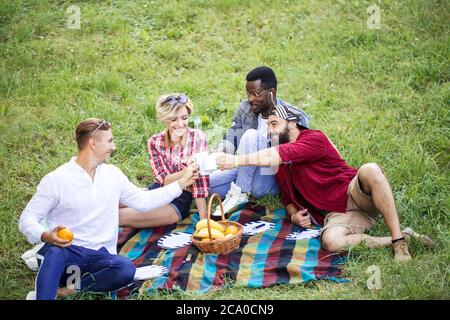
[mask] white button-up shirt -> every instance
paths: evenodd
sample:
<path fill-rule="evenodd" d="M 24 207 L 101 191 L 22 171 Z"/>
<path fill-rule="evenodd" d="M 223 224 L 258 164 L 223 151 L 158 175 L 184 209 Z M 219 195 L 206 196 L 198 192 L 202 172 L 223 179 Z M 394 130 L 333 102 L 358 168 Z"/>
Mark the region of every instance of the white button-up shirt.
<path fill-rule="evenodd" d="M 36 192 L 20 216 L 19 229 L 31 243 L 39 243 L 43 232 L 49 230 L 42 225 L 45 221 L 50 231 L 59 225 L 65 226 L 74 232 L 73 244 L 96 250 L 104 246 L 111 254 L 116 254 L 116 248 L 118 237 L 119 209 L 119 203 L 140 211 L 147 211 L 164 206 L 180 195 L 182 191 L 177 181 L 161 188 L 152 190 L 142 190 L 129 181 L 119 168 L 113 165 L 103 163 L 98 166 L 93 180 L 72 158 L 70 162 L 66 163 L 44 177 L 39 184 Z"/>

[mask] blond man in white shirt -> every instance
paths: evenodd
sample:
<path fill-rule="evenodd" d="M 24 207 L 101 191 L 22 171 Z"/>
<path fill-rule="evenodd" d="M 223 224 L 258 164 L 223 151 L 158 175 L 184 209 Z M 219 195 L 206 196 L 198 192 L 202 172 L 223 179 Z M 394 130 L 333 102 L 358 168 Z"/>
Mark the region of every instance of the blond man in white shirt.
<path fill-rule="evenodd" d="M 117 255 L 116 248 L 119 223 L 119 203 L 140 211 L 148 211 L 166 205 L 181 194 L 183 189 L 191 185 L 198 177 L 198 168 L 193 163 L 179 180 L 161 188 L 153 190 L 144 190 L 132 184 L 118 167 L 106 163 L 115 149 L 111 126 L 106 120 L 92 118 L 82 121 L 76 128 L 76 138 L 78 149 L 77 156 L 45 176 L 38 186 L 36 192 L 20 216 L 19 229 L 31 243 L 45 242 L 44 246 L 39 250 L 38 255 L 43 257 L 36 281 L 36 298 L 48 300 L 74 293 L 76 289 L 102 292 L 113 291 L 121 288 L 132 282 L 136 267 L 129 259 Z M 74 237 L 72 241 L 64 240 L 58 237 L 57 232 L 65 226 L 73 231 Z M 47 223 L 48 229 L 42 225 L 43 220 Z"/>

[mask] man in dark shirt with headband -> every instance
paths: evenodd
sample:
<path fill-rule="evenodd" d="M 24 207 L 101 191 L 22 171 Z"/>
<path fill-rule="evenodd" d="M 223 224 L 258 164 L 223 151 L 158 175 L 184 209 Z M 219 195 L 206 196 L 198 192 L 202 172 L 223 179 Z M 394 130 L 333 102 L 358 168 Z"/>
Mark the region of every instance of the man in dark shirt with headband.
<path fill-rule="evenodd" d="M 427 245 L 433 246 L 432 240 L 425 236 L 419 235 L 408 228 L 401 232 L 399 220 L 391 188 L 380 166 L 374 163 L 363 164 L 359 169 L 348 166 L 334 145 L 323 132 L 302 127 L 302 113 L 294 107 L 276 105 L 269 117 L 269 133 L 274 147 L 250 154 L 237 156 L 221 153 L 217 155 L 217 164 L 222 170 L 240 166 L 279 166 L 276 177 L 280 188 L 281 199 L 293 224 L 308 228 L 313 224 L 323 227 L 321 234 L 323 247 L 330 251 L 343 252 L 350 246 L 356 246 L 362 242 L 370 247 L 393 246 L 395 261 L 406 262 L 412 259 L 405 238 L 417 237 Z M 381 215 L 384 219 L 391 235 L 386 237 L 374 237 L 363 233 L 374 226 L 376 218 Z"/>

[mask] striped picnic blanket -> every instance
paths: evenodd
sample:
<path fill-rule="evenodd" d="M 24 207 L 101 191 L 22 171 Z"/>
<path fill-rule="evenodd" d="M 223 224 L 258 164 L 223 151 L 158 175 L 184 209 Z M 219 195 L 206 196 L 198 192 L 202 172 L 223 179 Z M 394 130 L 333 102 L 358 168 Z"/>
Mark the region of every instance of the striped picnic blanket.
<path fill-rule="evenodd" d="M 346 257 L 321 249 L 319 238 L 296 240 L 287 240 L 286 237 L 293 232 L 299 232 L 303 229 L 290 223 L 285 219 L 286 213 L 284 209 L 272 210 L 266 207 L 253 204 L 248 204 L 245 208 L 232 214 L 229 219 L 243 224 L 260 220 L 275 223 L 274 228 L 251 236 L 243 236 L 239 249 L 227 254 L 203 254 L 192 244 L 176 249 L 169 250 L 160 248 L 157 244 L 158 240 L 163 236 L 176 231 L 192 233 L 198 220 L 198 214 L 192 214 L 176 226 L 172 226 L 138 230 L 123 229 L 119 236 L 119 254 L 129 257 L 138 266 L 154 264 L 164 266 L 169 270 L 168 274 L 155 279 L 145 281 L 144 283 L 136 281 L 134 285 L 122 292 L 119 296 L 125 297 L 132 291 L 141 288 L 141 293 L 150 294 L 159 289 L 172 289 L 191 290 L 203 292 L 231 284 L 255 288 L 259 288 L 279 284 L 296 284 L 313 280 L 324 279 L 342 282 L 347 280 L 342 278 L 342 265 Z M 179 268 L 189 253 L 192 259 Z"/>

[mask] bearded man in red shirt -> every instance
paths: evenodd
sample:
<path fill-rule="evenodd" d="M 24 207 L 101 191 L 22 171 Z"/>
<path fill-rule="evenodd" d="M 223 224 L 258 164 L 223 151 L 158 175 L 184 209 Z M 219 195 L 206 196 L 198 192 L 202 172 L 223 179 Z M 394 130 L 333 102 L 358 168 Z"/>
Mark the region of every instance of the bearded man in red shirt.
<path fill-rule="evenodd" d="M 346 164 L 333 144 L 323 132 L 302 127 L 302 114 L 297 108 L 274 104 L 269 120 L 269 131 L 273 147 L 251 154 L 235 156 L 223 153 L 217 154 L 216 159 L 219 168 L 223 170 L 241 166 L 278 166 L 277 178 L 282 202 L 292 223 L 308 229 L 312 224 L 322 227 L 321 233 L 322 247 L 327 250 L 337 252 L 345 252 L 349 246 L 355 246 L 362 243 L 370 247 L 392 246 L 395 261 L 406 262 L 411 260 L 406 238 L 415 237 L 428 246 L 434 246 L 433 242 L 429 237 L 417 234 L 410 228 L 401 231 L 399 219 L 391 188 L 381 167 L 374 163 L 363 164 L 358 170 Z M 364 233 L 373 227 L 378 216 L 383 216 L 391 236 L 383 237 L 370 236 Z"/>

